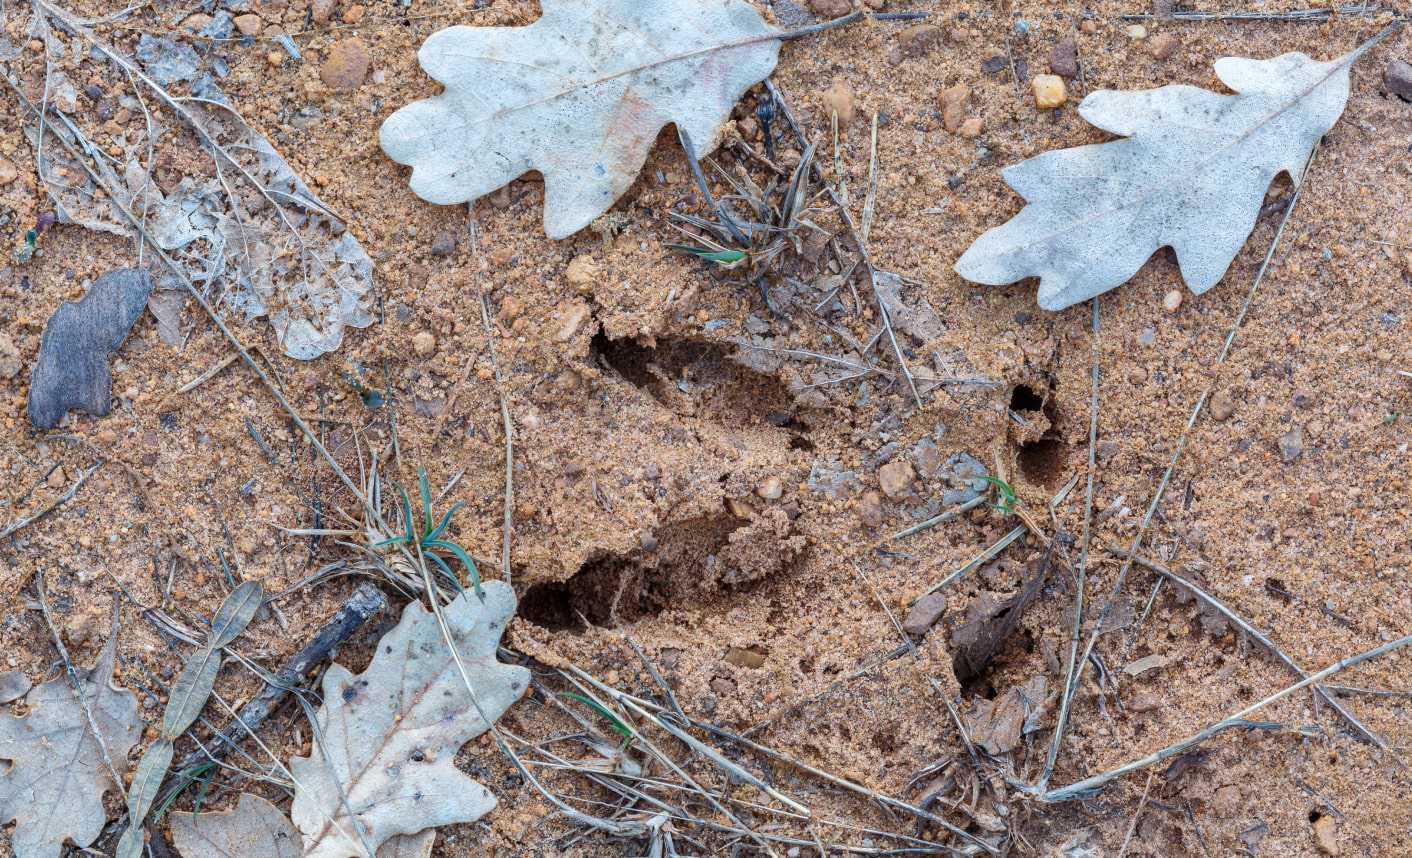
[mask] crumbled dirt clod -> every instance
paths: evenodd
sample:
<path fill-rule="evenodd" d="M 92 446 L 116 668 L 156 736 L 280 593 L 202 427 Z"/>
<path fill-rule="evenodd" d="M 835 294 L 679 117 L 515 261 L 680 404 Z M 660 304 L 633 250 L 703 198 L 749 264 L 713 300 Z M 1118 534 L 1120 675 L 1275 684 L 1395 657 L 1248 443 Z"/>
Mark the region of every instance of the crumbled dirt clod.
<path fill-rule="evenodd" d="M 1147 49 L 1151 56 L 1158 60 L 1165 60 L 1174 56 L 1180 46 L 1180 42 L 1177 36 L 1171 33 L 1164 32 L 1153 37 L 1148 41 Z"/>
<path fill-rule="evenodd" d="M 835 78 L 829 88 L 823 93 L 822 100 L 826 109 L 836 114 L 841 128 L 851 124 L 855 119 L 857 112 L 855 91 L 844 78 Z"/>
<path fill-rule="evenodd" d="M 320 77 L 324 84 L 335 91 L 352 91 L 361 86 L 367 75 L 371 61 L 366 45 L 361 39 L 355 37 L 340 40 L 330 47 L 320 69 Z"/>

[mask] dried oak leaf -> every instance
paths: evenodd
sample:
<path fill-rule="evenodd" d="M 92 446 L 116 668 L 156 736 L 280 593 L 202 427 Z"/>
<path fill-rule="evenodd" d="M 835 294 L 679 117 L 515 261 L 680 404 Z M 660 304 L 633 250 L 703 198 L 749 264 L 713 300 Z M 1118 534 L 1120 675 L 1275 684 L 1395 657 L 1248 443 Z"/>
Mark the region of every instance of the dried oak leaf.
<path fill-rule="evenodd" d="M 670 122 L 686 133 L 704 156 L 739 96 L 774 70 L 779 50 L 778 33 L 744 0 L 542 0 L 542 17 L 527 27 L 451 27 L 433 34 L 419 50 L 419 61 L 429 75 L 447 87 L 442 95 L 413 103 L 395 112 L 380 128 L 381 146 L 392 160 L 412 166 L 411 190 L 432 203 L 446 204 L 472 201 L 535 169 L 544 176 L 546 233 L 553 239 L 566 238 L 605 212 L 630 187 L 659 131 Z"/>
<path fill-rule="evenodd" d="M 1297 183 L 1315 144 L 1341 115 L 1349 93 L 1349 67 L 1370 44 L 1331 62 L 1319 62 L 1299 52 L 1264 60 L 1225 57 L 1214 63 L 1217 76 L 1237 94 L 1223 95 L 1182 84 L 1135 92 L 1103 90 L 1088 94 L 1077 110 L 1086 121 L 1125 139 L 1045 153 L 1005 169 L 1002 177 L 1028 203 L 1016 217 L 982 235 L 955 263 L 956 273 L 973 282 L 1000 285 L 1039 276 L 1038 304 L 1044 309 L 1060 310 L 1127 282 L 1159 247 L 1173 247 L 1186 285 L 1199 295 L 1219 282 L 1253 229 L 1267 189 L 1277 174 L 1287 172 Z"/>
<path fill-rule="evenodd" d="M 242 793 L 236 807 L 229 811 L 194 813 L 179 812 L 171 814 L 171 830 L 176 848 L 186 858 L 302 858 L 299 832 L 279 809 L 262 797 Z M 414 835 L 394 837 L 377 850 L 377 858 L 429 858 L 435 839 L 435 828 Z"/>
<path fill-rule="evenodd" d="M 24 718 L 0 711 L 0 760 L 9 762 L 0 769 L 0 826 L 15 821 L 10 843 L 15 858 L 58 858 L 67 839 L 82 848 L 94 843 L 107 821 L 102 795 L 115 786 L 103 753 L 121 773 L 130 750 L 143 731 L 135 695 L 112 684 L 117 642 L 113 634 L 92 669 L 77 671 L 83 705 L 66 677 L 36 686 L 24 699 L 29 712 Z M 103 741 L 101 749 L 86 714 L 90 712 Z"/>
<path fill-rule="evenodd" d="M 459 772 L 454 757 L 464 743 L 486 731 L 492 723 L 525 691 L 529 677 L 527 669 L 496 662 L 496 647 L 516 604 L 512 588 L 500 581 L 484 585 L 484 603 L 466 591 L 443 610 L 475 698 L 474 702 L 433 615 L 416 602 L 408 605 L 399 624 L 380 641 L 368 670 L 356 676 L 336 663 L 325 673 L 318 723 L 320 740 L 308 757 L 294 757 L 289 765 L 297 783 L 291 816 L 302 834 L 305 858 L 363 858 L 397 835 L 412 835 L 431 827 L 475 821 L 495 807 L 496 800 L 485 787 Z"/>

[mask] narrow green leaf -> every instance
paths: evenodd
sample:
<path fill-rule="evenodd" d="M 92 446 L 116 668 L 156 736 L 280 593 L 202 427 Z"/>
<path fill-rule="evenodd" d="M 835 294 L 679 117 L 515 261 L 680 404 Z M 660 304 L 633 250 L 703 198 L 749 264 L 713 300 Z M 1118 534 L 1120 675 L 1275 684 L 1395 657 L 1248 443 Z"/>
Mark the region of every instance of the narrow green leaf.
<path fill-rule="evenodd" d="M 996 486 L 998 490 L 1001 494 L 1004 502 L 995 506 L 1005 512 L 1013 512 L 1018 502 L 1017 496 L 1013 488 L 1006 482 L 998 478 L 991 476 L 986 476 L 981 479 Z"/>
<path fill-rule="evenodd" d="M 451 552 L 467 569 L 471 577 L 472 586 L 478 598 L 484 601 L 484 596 L 481 577 L 477 566 L 473 560 L 463 548 L 456 544 L 445 540 L 432 540 L 424 544 L 424 548 L 437 548 Z"/>
<path fill-rule="evenodd" d="M 413 520 L 413 515 L 410 498 L 404 487 L 399 484 L 397 487 L 403 499 L 403 509 L 405 521 L 405 531 L 406 539 L 409 544 L 413 541 L 415 532 Z"/>
<path fill-rule="evenodd" d="M 419 486 L 423 509 L 423 522 L 425 529 L 423 539 L 431 538 L 433 515 L 431 503 L 431 493 L 427 475 L 424 468 L 418 467 Z"/>
<path fill-rule="evenodd" d="M 428 551 L 425 556 L 435 562 L 441 570 L 443 575 L 448 579 L 451 585 L 458 595 L 465 591 L 459 579 L 449 565 L 440 557 L 436 554 Z"/>
<path fill-rule="evenodd" d="M 615 731 L 626 738 L 632 738 L 635 734 L 633 729 L 626 724 L 608 709 L 592 699 L 583 695 L 571 692 L 566 692 L 562 695 L 582 703 L 592 709 L 611 723 Z"/>
<path fill-rule="evenodd" d="M 455 513 L 465 506 L 465 502 L 457 501 L 443 517 L 437 526 L 427 535 L 427 539 L 432 540 L 440 539 L 442 535 L 449 525 L 451 519 Z"/>
<path fill-rule="evenodd" d="M 219 609 L 212 626 L 212 634 L 209 646 L 215 650 L 227 646 L 239 636 L 253 619 L 255 614 L 263 603 L 263 590 L 257 582 L 247 580 L 229 594 Z"/>
<path fill-rule="evenodd" d="M 687 245 L 669 244 L 668 248 L 684 252 L 711 261 L 723 264 L 731 264 L 745 259 L 748 253 L 738 250 L 726 250 L 714 251 L 709 249 Z"/>

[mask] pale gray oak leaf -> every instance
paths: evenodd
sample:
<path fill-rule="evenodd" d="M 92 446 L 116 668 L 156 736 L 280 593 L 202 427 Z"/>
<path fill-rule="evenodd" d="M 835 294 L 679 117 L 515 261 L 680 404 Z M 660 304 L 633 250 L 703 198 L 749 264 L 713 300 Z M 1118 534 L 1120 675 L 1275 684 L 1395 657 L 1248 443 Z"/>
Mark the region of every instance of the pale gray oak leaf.
<path fill-rule="evenodd" d="M 661 128 L 672 122 L 692 140 L 699 156 L 712 148 L 721 127 L 740 95 L 775 69 L 780 41 L 754 8 L 742 0 L 542 0 L 542 17 L 527 27 L 449 27 L 430 36 L 419 51 L 419 61 L 429 75 L 446 86 L 443 94 L 405 106 L 386 120 L 380 131 L 381 146 L 392 160 L 412 166 L 411 190 L 433 204 L 471 202 L 536 169 L 545 179 L 545 233 L 556 239 L 570 236 L 608 210 L 632 184 Z"/>
<path fill-rule="evenodd" d="M 1046 310 L 1060 310 L 1126 283 L 1161 246 L 1173 247 L 1185 284 L 1198 295 L 1219 283 L 1253 229 L 1268 187 L 1282 171 L 1298 182 L 1314 146 L 1342 114 L 1349 92 L 1349 68 L 1370 44 L 1331 62 L 1319 62 L 1299 52 L 1264 60 L 1225 57 L 1214 63 L 1217 76 L 1236 94 L 1223 95 L 1183 84 L 1142 91 L 1097 90 L 1086 97 L 1077 110 L 1086 121 L 1124 139 L 1048 152 L 1006 168 L 1001 176 L 1028 203 L 1015 217 L 981 235 L 954 264 L 957 274 L 976 283 L 1000 285 L 1038 276 L 1038 304 Z"/>
<path fill-rule="evenodd" d="M 381 639 L 368 670 L 356 676 L 336 663 L 327 670 L 322 684 L 323 702 L 318 713 L 318 741 L 308 757 L 295 757 L 289 764 L 297 785 L 290 815 L 302 834 L 305 858 L 365 858 L 397 835 L 412 835 L 431 827 L 475 821 L 495 807 L 497 801 L 486 788 L 457 770 L 455 754 L 467 741 L 481 734 L 526 691 L 529 671 L 496 661 L 497 644 L 516 606 L 513 590 L 501 581 L 484 584 L 484 602 L 467 590 L 443 609 L 465 672 L 464 678 L 443 637 L 435 616 L 415 601 L 407 606 L 398 625 Z M 474 703 L 465 680 L 475 691 Z"/>
<path fill-rule="evenodd" d="M 179 812 L 172 814 L 170 825 L 174 843 L 183 858 L 300 858 L 303 854 L 300 835 L 288 818 L 275 806 L 261 797 L 242 793 L 236 806 L 227 811 L 193 813 Z M 435 839 L 435 829 L 429 829 L 412 835 L 394 837 L 378 849 L 377 858 L 430 858 Z"/>
<path fill-rule="evenodd" d="M 68 678 L 62 676 L 31 689 L 24 700 L 29 713 L 22 717 L 0 711 L 0 821 L 0 827 L 12 821 L 16 822 L 9 841 L 15 858 L 59 858 L 66 840 L 79 847 L 88 847 L 97 839 L 107 820 L 102 795 L 115 787 L 103 750 L 121 775 L 129 751 L 143 731 L 135 695 L 112 684 L 117 638 L 112 635 L 93 668 L 77 671 L 82 703 Z M 102 747 L 95 737 L 88 712 L 102 737 Z"/>

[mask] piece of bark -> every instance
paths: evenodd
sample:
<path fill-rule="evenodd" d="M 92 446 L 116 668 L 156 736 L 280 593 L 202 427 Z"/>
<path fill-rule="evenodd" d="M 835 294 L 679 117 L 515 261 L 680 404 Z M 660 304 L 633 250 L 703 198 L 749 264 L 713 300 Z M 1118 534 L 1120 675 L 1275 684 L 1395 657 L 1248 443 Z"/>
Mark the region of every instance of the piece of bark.
<path fill-rule="evenodd" d="M 1026 579 L 1019 594 L 1000 602 L 992 594 L 984 593 L 968 609 L 965 620 L 952 635 L 953 666 L 957 681 L 964 683 L 983 673 L 1017 628 L 1025 611 L 1040 591 L 1048 572 L 1050 557 L 1048 553 L 1030 563 Z"/>
<path fill-rule="evenodd" d="M 154 283 L 146 271 L 139 269 L 120 269 L 103 274 L 79 302 L 64 302 L 46 323 L 39 354 L 32 373 L 28 404 L 29 419 L 36 428 L 49 429 L 57 425 L 69 410 L 78 409 L 95 416 L 104 416 L 109 412 L 112 380 L 108 362 L 112 353 L 118 349 L 145 308 Z"/>

